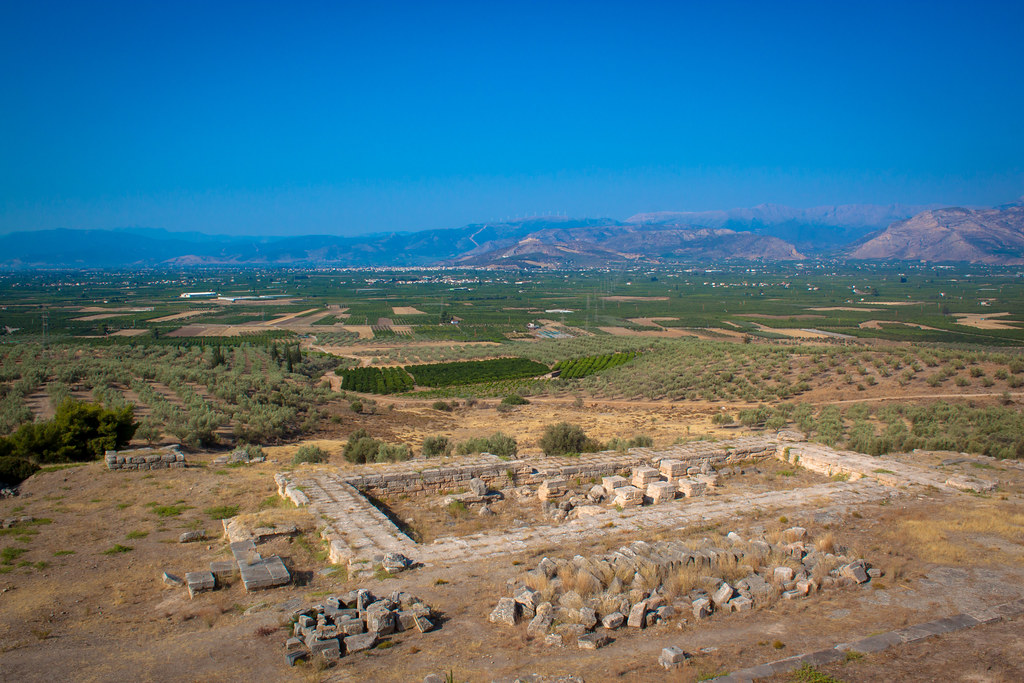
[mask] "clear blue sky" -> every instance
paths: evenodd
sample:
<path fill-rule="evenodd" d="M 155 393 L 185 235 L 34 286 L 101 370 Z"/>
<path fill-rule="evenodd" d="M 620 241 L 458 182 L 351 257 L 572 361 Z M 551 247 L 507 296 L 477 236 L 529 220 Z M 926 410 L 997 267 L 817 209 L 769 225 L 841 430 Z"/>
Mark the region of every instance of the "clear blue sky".
<path fill-rule="evenodd" d="M 803 206 L 843 203 L 994 204 L 1024 195 L 1024 2 L 480 2 L 82 2 L 0 1 L 0 230 L 141 226 L 235 234 L 344 233 L 448 227 L 524 214 L 625 217 L 640 211 L 727 208 L 767 202 Z"/>

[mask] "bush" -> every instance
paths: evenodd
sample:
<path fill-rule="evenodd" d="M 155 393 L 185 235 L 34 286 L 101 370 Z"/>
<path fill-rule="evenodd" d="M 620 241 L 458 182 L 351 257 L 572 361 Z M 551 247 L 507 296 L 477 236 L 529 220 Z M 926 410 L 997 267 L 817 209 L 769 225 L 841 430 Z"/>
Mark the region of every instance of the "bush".
<path fill-rule="evenodd" d="M 439 400 L 432 403 L 432 408 L 439 411 L 447 412 L 451 412 L 453 408 L 450 404 L 444 401 Z"/>
<path fill-rule="evenodd" d="M 503 458 L 513 458 L 517 453 L 517 443 L 516 439 L 498 432 L 488 437 L 475 437 L 457 445 L 455 450 L 458 455 L 467 455 L 476 453 L 487 452 Z"/>
<path fill-rule="evenodd" d="M 0 457 L 0 486 L 9 487 L 16 486 L 39 470 L 39 466 L 27 460 L 21 458 L 10 456 Z"/>
<path fill-rule="evenodd" d="M 429 436 L 424 439 L 422 446 L 422 453 L 424 457 L 434 457 L 447 455 L 451 452 L 452 446 L 449 439 L 443 436 Z"/>
<path fill-rule="evenodd" d="M 735 421 L 731 414 L 722 412 L 715 414 L 712 418 L 712 423 L 718 425 L 726 425 L 731 424 Z"/>
<path fill-rule="evenodd" d="M 115 450 L 123 448 L 130 442 L 138 425 L 134 420 L 133 407 L 129 405 L 117 410 L 106 410 L 101 405 L 65 400 L 58 408 L 54 418 L 47 422 L 25 424 L 7 438 L 0 440 L 0 454 L 10 455 L 40 463 L 71 462 L 89 461 L 101 457 L 106 450 Z"/>
<path fill-rule="evenodd" d="M 562 455 L 583 452 L 588 440 L 587 436 L 581 426 L 563 422 L 546 426 L 540 441 L 540 446 L 546 455 Z"/>
<path fill-rule="evenodd" d="M 361 413 L 363 410 L 363 404 L 357 400 L 350 403 L 350 409 L 355 413 Z"/>
<path fill-rule="evenodd" d="M 508 405 L 528 405 L 530 401 L 517 394 L 511 394 L 506 396 L 502 399 L 501 404 Z"/>
<path fill-rule="evenodd" d="M 347 461 L 354 463 L 364 463 L 374 461 L 381 442 L 369 436 L 368 432 L 362 429 L 358 429 L 350 435 L 342 454 Z"/>
<path fill-rule="evenodd" d="M 298 448 L 292 460 L 293 464 L 308 463 L 323 463 L 328 461 L 329 457 L 328 453 L 319 447 L 311 444 L 306 444 Z"/>

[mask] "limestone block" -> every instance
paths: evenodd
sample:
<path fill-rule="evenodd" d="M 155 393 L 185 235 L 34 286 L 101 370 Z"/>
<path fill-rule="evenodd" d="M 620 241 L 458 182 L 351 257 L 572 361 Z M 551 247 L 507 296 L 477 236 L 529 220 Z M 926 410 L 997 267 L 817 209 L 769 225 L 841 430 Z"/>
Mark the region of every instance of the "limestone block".
<path fill-rule="evenodd" d="M 579 649 L 596 650 L 610 643 L 611 637 L 603 633 L 589 633 L 582 636 L 577 639 L 577 645 Z"/>
<path fill-rule="evenodd" d="M 683 665 L 687 659 L 687 655 L 682 649 L 677 646 L 670 646 L 663 649 L 659 658 L 659 664 L 666 669 L 674 669 Z"/>
<path fill-rule="evenodd" d="M 200 592 L 212 590 L 215 588 L 216 582 L 214 575 L 209 572 L 187 572 L 185 578 L 186 584 L 191 597 Z"/>
<path fill-rule="evenodd" d="M 656 481 L 647 485 L 646 490 L 647 496 L 651 498 L 653 504 L 658 504 L 664 502 L 673 500 L 676 492 L 676 487 L 670 483 L 665 481 Z"/>
<path fill-rule="evenodd" d="M 615 630 L 622 626 L 626 619 L 626 617 L 621 613 L 616 611 L 609 614 L 604 617 L 601 622 L 603 627 L 610 630 Z"/>
<path fill-rule="evenodd" d="M 786 583 L 793 580 L 794 576 L 794 571 L 792 568 L 785 566 L 775 567 L 773 571 L 773 579 L 779 583 Z"/>
<path fill-rule="evenodd" d="M 584 607 L 579 610 L 579 623 L 588 630 L 592 630 L 597 625 L 598 621 L 596 613 L 592 608 Z"/>
<path fill-rule="evenodd" d="M 377 635 L 371 631 L 363 634 L 348 636 L 344 638 L 345 651 L 350 654 L 370 649 L 377 643 Z"/>
<path fill-rule="evenodd" d="M 489 622 L 497 624 L 504 624 L 510 626 L 515 626 L 518 620 L 519 614 L 518 604 L 511 598 L 501 598 L 495 608 L 489 616 Z"/>
<path fill-rule="evenodd" d="M 318 640 L 310 645 L 310 653 L 315 656 L 319 655 L 330 661 L 339 659 L 341 655 L 340 642 L 336 637 L 323 640 Z"/>
<path fill-rule="evenodd" d="M 660 479 L 660 474 L 658 470 L 647 466 L 641 466 L 633 468 L 631 483 L 638 488 L 642 489 L 646 489 L 648 485 Z"/>
<path fill-rule="evenodd" d="M 642 505 L 643 501 L 643 491 L 632 485 L 626 485 L 615 489 L 615 494 L 613 503 L 624 507 L 631 506 Z"/>
<path fill-rule="evenodd" d="M 862 563 L 852 563 L 842 567 L 840 571 L 841 575 L 842 576 L 855 582 L 861 584 L 869 580 L 869 578 Z"/>
<path fill-rule="evenodd" d="M 173 574 L 167 572 L 163 572 L 162 577 L 163 582 L 168 585 L 178 587 L 184 585 L 184 581 L 179 577 Z"/>
<path fill-rule="evenodd" d="M 679 479 L 677 486 L 679 491 L 687 498 L 701 496 L 705 494 L 706 488 L 706 484 L 697 480 L 694 478 L 685 478 L 680 480 Z"/>
<path fill-rule="evenodd" d="M 752 608 L 753 602 L 750 598 L 740 595 L 731 599 L 727 604 L 729 610 L 735 612 L 747 611 Z"/>
<path fill-rule="evenodd" d="M 712 602 L 717 609 L 722 609 L 735 594 L 735 590 L 727 583 L 723 582 L 713 594 L 711 598 Z"/>
<path fill-rule="evenodd" d="M 395 613 L 389 610 L 377 610 L 367 612 L 366 619 L 367 631 L 375 633 L 379 636 L 393 634 L 396 630 L 396 624 Z"/>
<path fill-rule="evenodd" d="M 616 475 L 611 476 L 602 477 L 602 485 L 607 495 L 611 496 L 615 494 L 616 489 L 629 485 L 629 482 L 623 477 Z"/>
<path fill-rule="evenodd" d="M 178 539 L 179 543 L 185 543 L 199 541 L 205 539 L 205 530 L 195 530 L 193 531 L 183 532 Z"/>
<path fill-rule="evenodd" d="M 563 647 L 563 639 L 562 635 L 557 633 L 553 633 L 546 636 L 544 644 L 549 647 Z"/>
<path fill-rule="evenodd" d="M 485 496 L 487 493 L 487 486 L 484 481 L 474 476 L 469 482 L 469 488 L 476 496 Z"/>
<path fill-rule="evenodd" d="M 662 475 L 669 479 L 674 479 L 686 476 L 688 467 L 687 463 L 677 460 L 667 459 L 660 462 L 660 471 Z"/>
<path fill-rule="evenodd" d="M 712 609 L 711 602 L 705 598 L 700 598 L 693 601 L 692 606 L 693 614 L 695 618 L 700 619 L 710 616 Z"/>
<path fill-rule="evenodd" d="M 561 496 L 565 494 L 567 484 L 566 479 L 559 478 L 544 480 L 538 490 L 538 498 L 542 501 L 548 500 L 552 498 Z"/>
<path fill-rule="evenodd" d="M 647 605 L 646 601 L 641 601 L 632 607 L 627 622 L 627 626 L 634 628 L 643 628 L 645 625 L 645 618 L 647 610 Z"/>

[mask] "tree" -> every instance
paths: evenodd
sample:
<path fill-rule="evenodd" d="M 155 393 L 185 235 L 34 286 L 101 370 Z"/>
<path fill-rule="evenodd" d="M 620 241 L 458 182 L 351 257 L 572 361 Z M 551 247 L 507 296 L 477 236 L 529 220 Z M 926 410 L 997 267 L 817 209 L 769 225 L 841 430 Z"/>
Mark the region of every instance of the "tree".
<path fill-rule="evenodd" d="M 130 404 L 120 409 L 108 410 L 98 404 L 77 402 L 69 399 L 60 404 L 53 419 L 47 422 L 25 424 L 4 440 L 5 444 L 0 450 L 21 458 L 40 463 L 85 461 L 101 457 L 106 450 L 117 450 L 125 447 L 134 435 L 138 425 L 134 420 L 134 408 Z"/>

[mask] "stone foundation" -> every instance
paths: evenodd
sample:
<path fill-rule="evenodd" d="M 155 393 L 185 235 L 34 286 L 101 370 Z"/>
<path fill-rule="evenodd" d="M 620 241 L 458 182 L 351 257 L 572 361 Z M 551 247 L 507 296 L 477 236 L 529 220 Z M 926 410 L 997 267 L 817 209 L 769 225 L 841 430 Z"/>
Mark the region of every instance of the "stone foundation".
<path fill-rule="evenodd" d="M 105 452 L 105 461 L 109 470 L 148 470 L 168 468 L 180 468 L 186 466 L 185 456 L 177 445 L 158 448 L 144 448 L 119 451 L 109 450 Z"/>

